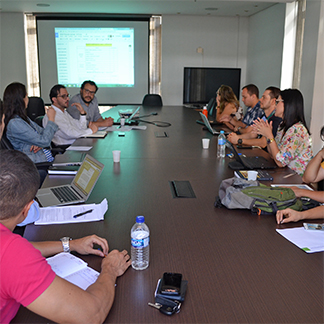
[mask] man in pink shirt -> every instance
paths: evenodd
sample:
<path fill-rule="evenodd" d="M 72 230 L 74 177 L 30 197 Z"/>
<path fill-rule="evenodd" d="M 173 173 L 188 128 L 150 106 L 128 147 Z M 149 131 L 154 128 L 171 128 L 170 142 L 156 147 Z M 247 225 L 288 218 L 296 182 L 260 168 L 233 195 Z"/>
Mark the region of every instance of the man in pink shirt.
<path fill-rule="evenodd" d="M 114 299 L 116 278 L 124 273 L 131 263 L 130 258 L 126 250 L 121 252 L 114 250 L 108 253 L 108 244 L 106 240 L 95 235 L 73 240 L 62 239 L 62 241 L 44 242 L 29 242 L 21 236 L 12 233 L 14 227 L 25 219 L 38 189 L 39 183 L 39 174 L 33 162 L 23 153 L 15 150 L 2 150 L 0 162 L 0 280 L 1 284 L 0 293 L 0 323 L 9 323 L 16 314 L 21 304 L 34 312 L 55 322 L 100 323 L 104 321 L 108 314 Z M 103 257 L 100 274 L 96 282 L 84 290 L 55 275 L 45 258 L 63 251 L 67 252 L 72 251 L 82 254 L 95 254 Z M 93 248 L 94 244 L 101 245 L 102 251 Z"/>

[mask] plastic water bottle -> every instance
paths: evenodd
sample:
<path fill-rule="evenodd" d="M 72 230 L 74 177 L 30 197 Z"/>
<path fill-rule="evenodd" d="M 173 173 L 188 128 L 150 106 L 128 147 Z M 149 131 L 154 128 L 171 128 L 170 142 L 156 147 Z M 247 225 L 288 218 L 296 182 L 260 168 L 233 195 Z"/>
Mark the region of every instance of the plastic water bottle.
<path fill-rule="evenodd" d="M 202 112 L 207 118 L 208 116 L 208 112 L 206 104 L 203 108 Z"/>
<path fill-rule="evenodd" d="M 136 222 L 133 226 L 131 230 L 131 253 L 132 267 L 136 270 L 142 270 L 146 269 L 149 265 L 149 250 L 150 232 L 148 226 L 144 223 L 145 219 L 144 216 L 136 216 Z"/>
<path fill-rule="evenodd" d="M 225 151 L 226 141 L 224 133 L 223 129 L 222 131 L 221 129 L 220 134 L 218 137 L 218 141 L 217 154 L 217 158 L 224 158 L 225 156 Z"/>

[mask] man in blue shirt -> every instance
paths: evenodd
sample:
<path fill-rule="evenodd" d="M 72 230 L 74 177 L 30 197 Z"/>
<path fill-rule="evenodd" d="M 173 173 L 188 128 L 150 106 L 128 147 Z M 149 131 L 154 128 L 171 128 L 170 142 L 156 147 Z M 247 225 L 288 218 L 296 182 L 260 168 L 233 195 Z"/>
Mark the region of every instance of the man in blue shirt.
<path fill-rule="evenodd" d="M 70 99 L 69 106 L 66 111 L 75 119 L 80 119 L 80 113 L 75 104 L 81 104 L 82 108 L 85 110 L 87 118 L 87 123 L 91 122 L 98 127 L 108 127 L 113 125 L 113 120 L 111 117 L 107 118 L 103 118 L 99 112 L 98 101 L 95 95 L 98 90 L 96 83 L 90 80 L 88 80 L 83 82 L 80 89 L 80 93 L 75 95 Z"/>
<path fill-rule="evenodd" d="M 241 134 L 251 132 L 253 127 L 250 127 L 254 120 L 258 118 L 262 118 L 264 116 L 264 112 L 260 106 L 259 95 L 259 91 L 258 87 L 253 84 L 249 84 L 242 88 L 242 101 L 248 108 L 242 120 L 243 121 L 239 121 L 235 118 L 231 116 L 224 116 L 221 120 L 221 122 L 227 122 L 231 123 L 234 127 L 234 131 L 237 132 L 239 131 Z"/>

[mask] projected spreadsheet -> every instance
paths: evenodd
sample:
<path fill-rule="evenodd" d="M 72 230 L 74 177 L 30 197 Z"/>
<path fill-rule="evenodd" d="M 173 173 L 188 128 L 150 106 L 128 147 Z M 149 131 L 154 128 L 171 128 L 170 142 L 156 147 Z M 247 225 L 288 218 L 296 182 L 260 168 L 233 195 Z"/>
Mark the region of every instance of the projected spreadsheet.
<path fill-rule="evenodd" d="M 84 80 L 94 80 L 99 87 L 134 87 L 134 28 L 55 28 L 55 41 L 57 66 L 58 82 L 68 87 L 79 87 Z"/>

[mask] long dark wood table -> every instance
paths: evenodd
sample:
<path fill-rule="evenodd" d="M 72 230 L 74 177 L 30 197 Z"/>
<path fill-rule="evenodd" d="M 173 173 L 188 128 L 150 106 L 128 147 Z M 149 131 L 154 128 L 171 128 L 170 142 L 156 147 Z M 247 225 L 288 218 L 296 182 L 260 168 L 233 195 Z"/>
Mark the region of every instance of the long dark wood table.
<path fill-rule="evenodd" d="M 302 226 L 302 222 L 277 225 L 274 216 L 257 216 L 246 210 L 231 210 L 213 207 L 222 180 L 233 176 L 233 171 L 227 167 L 230 158 L 216 159 L 216 138 L 195 122 L 200 116 L 195 110 L 182 107 L 165 106 L 161 108 L 141 109 L 141 113 L 159 112 L 157 116 L 142 118 L 149 121 L 156 120 L 171 122 L 172 127 L 160 128 L 148 123 L 146 130 L 135 130 L 125 133 L 125 137 L 118 137 L 117 132 L 111 132 L 103 139 L 77 139 L 76 145 L 93 145 L 90 154 L 106 165 L 88 201 L 98 203 L 106 197 L 110 206 L 103 222 L 42 226 L 28 225 L 24 236 L 30 240 L 58 240 L 63 236 L 80 237 L 94 233 L 107 239 L 110 249 L 130 249 L 130 230 L 137 215 L 144 215 L 151 232 L 150 257 L 150 267 L 143 271 L 136 271 L 131 268 L 117 281 L 115 302 L 106 320 L 109 323 L 323 323 L 323 253 L 307 254 L 277 233 L 275 229 Z M 188 282 L 186 298 L 179 313 L 169 317 L 148 306 L 147 302 L 154 302 L 154 293 L 157 282 L 164 272 L 180 272 Z M 189 180 L 197 198 L 173 198 L 169 180 Z M 48 323 L 49 321 L 21 307 L 12 323 Z M 302 183 L 301 178 L 297 175 L 284 179 L 292 171 L 286 168 L 270 171 L 274 178 L 273 183 Z M 45 186 L 71 182 L 70 176 L 49 176 L 45 182 Z M 95 256 L 80 256 L 99 272 L 101 259 Z M 115 148 L 121 150 L 121 164 L 113 164 L 112 152 Z M 247 155 L 262 155 L 267 154 L 258 149 L 240 151 Z M 200 140 L 205 137 L 210 138 L 210 148 L 204 151 Z M 67 157 L 72 160 L 81 153 L 67 152 Z M 165 131 L 169 137 L 159 138 L 155 133 Z M 116 109 L 106 112 L 116 117 Z"/>

